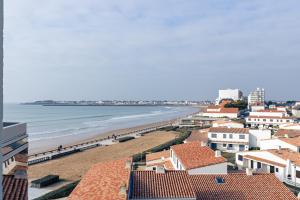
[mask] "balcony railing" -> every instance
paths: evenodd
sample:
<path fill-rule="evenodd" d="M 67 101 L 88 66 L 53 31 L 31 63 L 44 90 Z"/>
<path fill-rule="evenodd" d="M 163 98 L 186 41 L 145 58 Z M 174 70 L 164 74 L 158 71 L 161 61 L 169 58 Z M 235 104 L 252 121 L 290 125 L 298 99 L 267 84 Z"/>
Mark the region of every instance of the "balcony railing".
<path fill-rule="evenodd" d="M 299 188 L 300 188 L 300 182 L 298 183 L 290 179 L 284 178 L 283 181 L 287 184 L 291 186 L 293 186 Z"/>

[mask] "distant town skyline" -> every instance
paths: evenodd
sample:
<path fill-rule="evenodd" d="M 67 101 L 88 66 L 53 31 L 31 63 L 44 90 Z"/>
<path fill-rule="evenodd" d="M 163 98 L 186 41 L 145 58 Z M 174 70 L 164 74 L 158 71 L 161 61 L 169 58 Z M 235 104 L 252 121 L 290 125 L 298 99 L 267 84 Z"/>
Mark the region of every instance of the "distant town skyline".
<path fill-rule="evenodd" d="M 153 0 L 149 1 L 103 1 L 55 0 L 44 2 L 36 0 L 16 1 L 5 1 L 4 54 L 4 102 L 24 102 L 49 99 L 58 100 L 208 100 L 214 101 L 218 96 L 218 89 L 237 88 L 242 90 L 245 96 L 258 87 L 266 88 L 266 100 L 300 100 L 300 94 L 297 88 L 299 84 L 300 64 L 299 56 L 300 48 L 300 2 L 296 0 L 278 1 L 265 0 L 241 1 L 234 0 L 224 1 L 209 0 L 205 1 L 190 0 L 164 1 Z"/>

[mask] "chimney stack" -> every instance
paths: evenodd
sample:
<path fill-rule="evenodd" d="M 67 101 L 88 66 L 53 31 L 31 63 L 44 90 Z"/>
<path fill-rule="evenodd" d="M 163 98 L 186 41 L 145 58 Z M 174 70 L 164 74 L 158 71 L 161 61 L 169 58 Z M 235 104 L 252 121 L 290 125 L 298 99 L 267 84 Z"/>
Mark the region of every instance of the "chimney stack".
<path fill-rule="evenodd" d="M 127 195 L 127 190 L 126 183 L 122 183 L 120 187 L 119 195 L 123 196 L 122 197 Z"/>
<path fill-rule="evenodd" d="M 132 164 L 130 160 L 127 160 L 125 165 L 125 169 L 131 169 L 131 166 Z"/>
<path fill-rule="evenodd" d="M 253 175 L 253 171 L 249 168 L 246 168 L 246 175 L 248 176 L 252 176 Z"/>
<path fill-rule="evenodd" d="M 285 138 L 289 138 L 289 135 L 287 134 L 284 135 Z"/>
<path fill-rule="evenodd" d="M 165 168 L 161 166 L 156 166 L 156 173 L 159 174 L 165 174 Z"/>
<path fill-rule="evenodd" d="M 221 151 L 217 150 L 215 152 L 215 157 L 221 157 Z"/>

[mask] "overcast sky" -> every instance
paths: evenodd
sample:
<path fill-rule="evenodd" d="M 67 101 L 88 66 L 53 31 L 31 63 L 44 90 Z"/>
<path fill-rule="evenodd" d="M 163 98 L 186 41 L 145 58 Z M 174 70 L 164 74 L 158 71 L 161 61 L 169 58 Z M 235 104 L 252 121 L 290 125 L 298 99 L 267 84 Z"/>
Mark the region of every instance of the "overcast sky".
<path fill-rule="evenodd" d="M 5 4 L 4 54 L 5 58 L 4 81 L 4 102 L 20 102 L 45 99 L 66 100 L 131 99 L 186 99 L 197 100 L 216 99 L 218 88 L 239 88 L 247 94 L 258 86 L 266 89 L 267 99 L 300 99 L 300 0 L 253 0 L 249 1 L 233 0 L 108 0 L 7 0 Z"/>

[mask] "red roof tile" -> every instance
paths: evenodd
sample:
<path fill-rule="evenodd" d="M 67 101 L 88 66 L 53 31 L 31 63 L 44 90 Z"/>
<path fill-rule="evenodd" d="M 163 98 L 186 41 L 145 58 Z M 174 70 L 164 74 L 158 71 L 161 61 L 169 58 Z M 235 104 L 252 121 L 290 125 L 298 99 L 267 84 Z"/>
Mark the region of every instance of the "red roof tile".
<path fill-rule="evenodd" d="M 201 147 L 199 142 L 190 142 L 192 143 L 188 143 L 176 145 L 171 147 L 171 150 L 175 153 L 177 157 L 181 162 L 185 169 L 188 170 L 207 166 L 226 162 L 226 159 L 223 157 L 217 157 L 215 156 L 215 152 L 213 150 L 206 146 Z"/>
<path fill-rule="evenodd" d="M 241 133 L 245 134 L 249 134 L 249 129 L 247 128 L 235 128 L 219 127 L 213 127 L 209 129 L 209 132 L 220 133 L 235 133 L 239 134 Z"/>
<path fill-rule="evenodd" d="M 281 129 L 279 130 L 278 130 L 276 134 L 273 136 L 280 137 L 285 137 L 286 135 L 290 138 L 299 137 L 300 135 L 300 130 L 293 130 L 285 129 Z"/>
<path fill-rule="evenodd" d="M 126 168 L 126 163 L 129 159 L 123 159 L 114 161 L 100 163 L 95 165 L 88 171 L 69 197 L 68 200 L 86 200 L 84 199 L 93 200 L 97 200 L 101 199 L 110 200 L 126 200 L 126 195 L 120 193 L 120 189 L 122 185 L 128 187 L 129 185 L 130 169 Z"/>
<path fill-rule="evenodd" d="M 230 174 L 226 175 L 192 175 L 190 178 L 195 192 L 198 200 L 258 200 L 295 200 L 297 199 L 291 191 L 272 174 L 255 174 L 251 176 L 247 176 L 246 174 Z M 221 177 L 225 182 L 221 184 L 216 184 L 216 177 Z"/>
<path fill-rule="evenodd" d="M 162 157 L 167 158 L 171 157 L 170 156 L 170 151 L 168 150 L 163 151 L 154 153 L 152 153 L 146 155 L 146 160 L 147 162 L 161 159 Z"/>
<path fill-rule="evenodd" d="M 133 184 L 132 199 L 162 199 L 185 198 L 195 198 L 195 194 L 189 179 L 189 175 L 184 171 L 167 171 L 164 173 L 157 173 L 154 171 L 133 171 Z"/>
<path fill-rule="evenodd" d="M 3 178 L 3 200 L 24 200 L 28 199 L 28 180 L 26 179 L 17 179 L 12 175 L 4 175 Z"/>

